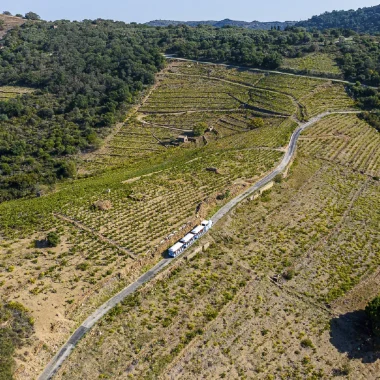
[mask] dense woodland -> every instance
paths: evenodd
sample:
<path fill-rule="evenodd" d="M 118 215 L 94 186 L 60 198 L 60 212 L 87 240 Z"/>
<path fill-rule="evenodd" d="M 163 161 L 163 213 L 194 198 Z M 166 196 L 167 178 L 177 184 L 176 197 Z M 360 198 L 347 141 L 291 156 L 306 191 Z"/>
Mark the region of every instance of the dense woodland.
<path fill-rule="evenodd" d="M 75 153 L 96 147 L 103 129 L 112 125 L 123 118 L 127 108 L 144 87 L 154 82 L 154 74 L 163 67 L 163 59 L 157 48 L 144 35 L 144 30 L 128 26 L 123 23 L 85 21 L 80 23 L 60 21 L 54 24 L 43 22 L 31 24 L 13 30 L 6 35 L 0 55 L 0 85 L 14 85 L 31 87 L 37 90 L 32 94 L 5 101 L 0 101 L 0 168 L 1 172 L 0 201 L 29 194 L 38 191 L 38 184 L 52 184 L 59 178 L 75 176 L 75 163 L 70 159 Z"/>
<path fill-rule="evenodd" d="M 103 136 L 107 134 L 111 126 L 124 118 L 129 105 L 134 102 L 144 88 L 154 83 L 154 74 L 165 65 L 161 52 L 173 53 L 183 57 L 269 69 L 279 69 L 284 58 L 296 58 L 315 52 L 327 53 L 335 59 L 347 79 L 376 86 L 380 84 L 380 69 L 378 37 L 357 34 L 353 31 L 333 29 L 324 32 L 297 27 L 290 27 L 285 30 L 259 31 L 232 27 L 216 28 L 209 26 L 190 27 L 185 25 L 157 27 L 102 20 L 80 22 L 58 21 L 54 23 L 41 21 L 27 23 L 8 32 L 1 42 L 0 59 L 0 85 L 16 85 L 34 89 L 33 93 L 0 102 L 0 201 L 37 194 L 43 185 L 50 185 L 61 179 L 76 176 L 75 154 L 97 148 Z M 352 89 L 351 93 L 366 109 L 379 106 L 378 92 L 372 89 L 370 93 Z"/>
<path fill-rule="evenodd" d="M 355 10 L 326 12 L 323 14 L 318 16 L 314 16 L 309 20 L 298 23 L 297 26 L 305 27 L 309 29 L 316 28 L 321 30 L 333 28 L 337 28 L 350 29 L 362 33 L 378 34 L 380 31 L 380 5 L 362 8 Z"/>

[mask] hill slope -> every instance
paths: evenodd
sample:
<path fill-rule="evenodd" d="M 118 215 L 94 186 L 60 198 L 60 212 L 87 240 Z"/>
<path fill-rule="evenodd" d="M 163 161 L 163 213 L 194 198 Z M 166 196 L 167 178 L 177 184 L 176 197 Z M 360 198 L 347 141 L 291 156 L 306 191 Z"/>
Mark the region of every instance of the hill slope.
<path fill-rule="evenodd" d="M 340 28 L 351 29 L 358 32 L 369 33 L 373 33 L 380 32 L 380 5 L 371 7 L 361 8 L 356 10 L 340 11 L 326 12 L 318 16 L 314 16 L 309 20 L 300 22 L 295 25 L 302 26 L 308 28 L 328 29 L 329 28 Z"/>
<path fill-rule="evenodd" d="M 171 25 L 179 25 L 183 24 L 188 26 L 195 27 L 199 25 L 204 25 L 213 26 L 218 28 L 228 26 L 240 27 L 249 29 L 262 30 L 269 30 L 273 27 L 284 29 L 288 26 L 292 26 L 296 23 L 292 21 L 278 22 L 280 21 L 266 22 L 252 21 L 252 22 L 229 20 L 231 19 L 223 19 L 225 20 L 217 21 L 210 20 L 208 21 L 184 21 L 162 20 L 156 20 L 146 23 L 146 25 L 153 26 L 158 26 L 163 27 Z"/>
<path fill-rule="evenodd" d="M 6 33 L 6 32 L 15 27 L 23 24 L 27 21 L 26 20 L 19 17 L 9 16 L 1 14 L 0 15 L 0 40 Z"/>

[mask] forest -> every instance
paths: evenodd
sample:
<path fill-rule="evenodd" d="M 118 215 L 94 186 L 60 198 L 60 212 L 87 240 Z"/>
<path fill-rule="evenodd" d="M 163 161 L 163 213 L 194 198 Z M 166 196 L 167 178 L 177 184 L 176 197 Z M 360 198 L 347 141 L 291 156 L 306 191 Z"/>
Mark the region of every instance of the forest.
<path fill-rule="evenodd" d="M 297 26 L 305 27 L 309 29 L 316 28 L 321 30 L 333 28 L 337 28 L 350 29 L 362 33 L 378 34 L 380 31 L 380 5 L 377 6 L 360 8 L 357 10 L 340 11 L 326 12 L 318 16 L 314 16 L 306 21 L 298 22 Z"/>
<path fill-rule="evenodd" d="M 40 21 L 27 23 L 8 32 L 0 43 L 0 86 L 17 86 L 29 90 L 17 97 L 6 99 L 0 98 L 0 202 L 10 199 L 39 194 L 43 186 L 49 186 L 62 179 L 76 177 L 76 154 L 98 148 L 112 126 L 124 119 L 128 109 L 138 98 L 143 90 L 154 83 L 155 74 L 164 67 L 163 52 L 175 54 L 181 57 L 269 69 L 278 69 L 285 58 L 296 58 L 317 52 L 329 54 L 338 64 L 345 78 L 353 82 L 357 81 L 377 87 L 380 83 L 380 70 L 378 37 L 358 34 L 348 29 L 332 29 L 322 32 L 317 30 L 309 31 L 302 27 L 289 27 L 284 31 L 277 30 L 261 31 L 226 26 L 222 28 L 207 26 L 190 27 L 185 25 L 157 27 L 99 19 L 74 22 L 64 20 L 53 22 Z M 377 91 L 351 90 L 351 94 L 358 99 L 365 109 L 379 106 L 379 97 Z"/>
<path fill-rule="evenodd" d="M 75 162 L 72 158 L 77 152 L 96 148 L 105 129 L 122 120 L 129 105 L 133 102 L 144 87 L 154 82 L 154 74 L 163 67 L 163 59 L 157 48 L 144 35 L 144 30 L 121 23 L 97 21 L 72 22 L 62 21 L 53 24 L 45 22 L 32 24 L 11 30 L 2 41 L 3 47 L 0 56 L 0 85 L 15 85 L 35 89 L 32 93 L 12 99 L 0 101 L 0 174 L 2 178 L 0 188 L 0 201 L 35 193 L 38 189 L 38 184 L 53 184 L 57 179 L 75 176 Z"/>

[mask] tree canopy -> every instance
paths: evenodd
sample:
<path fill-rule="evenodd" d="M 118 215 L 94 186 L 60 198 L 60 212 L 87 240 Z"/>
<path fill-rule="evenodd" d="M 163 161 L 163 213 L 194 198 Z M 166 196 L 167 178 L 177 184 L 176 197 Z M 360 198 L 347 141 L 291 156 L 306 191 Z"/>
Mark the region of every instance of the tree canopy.
<path fill-rule="evenodd" d="M 380 296 L 378 296 L 375 298 L 366 306 L 365 311 L 370 320 L 373 333 L 378 337 L 380 337 Z"/>
<path fill-rule="evenodd" d="M 296 26 L 302 26 L 309 29 L 314 28 L 322 30 L 326 29 L 335 28 L 349 29 L 357 32 L 374 34 L 380 32 L 380 5 L 362 8 L 355 10 L 326 12 L 318 16 L 313 16 L 310 20 L 299 22 Z"/>

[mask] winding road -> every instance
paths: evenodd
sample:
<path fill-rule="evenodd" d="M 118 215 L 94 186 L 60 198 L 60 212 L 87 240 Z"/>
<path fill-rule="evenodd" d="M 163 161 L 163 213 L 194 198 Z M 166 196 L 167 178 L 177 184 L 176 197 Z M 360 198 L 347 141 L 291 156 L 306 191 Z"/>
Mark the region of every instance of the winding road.
<path fill-rule="evenodd" d="M 59 351 L 51 360 L 39 377 L 39 380 L 47 380 L 52 378 L 84 335 L 109 311 L 128 296 L 132 294 L 144 284 L 151 280 L 160 272 L 172 262 L 173 258 L 164 258 L 151 269 L 138 278 L 137 280 L 125 288 L 102 305 L 89 316 L 75 331 L 66 343 L 61 347 Z M 257 182 L 241 194 L 231 200 L 216 212 L 211 218 L 214 224 L 216 223 L 235 207 L 235 206 L 273 180 L 277 175 L 282 173 L 288 166 L 295 155 L 298 138 L 305 129 L 316 123 L 326 116 L 332 114 L 341 114 L 358 113 L 361 111 L 338 111 L 334 112 L 324 112 L 314 117 L 307 122 L 301 123 L 293 133 L 291 137 L 285 154 L 281 161 L 275 169 Z"/>

